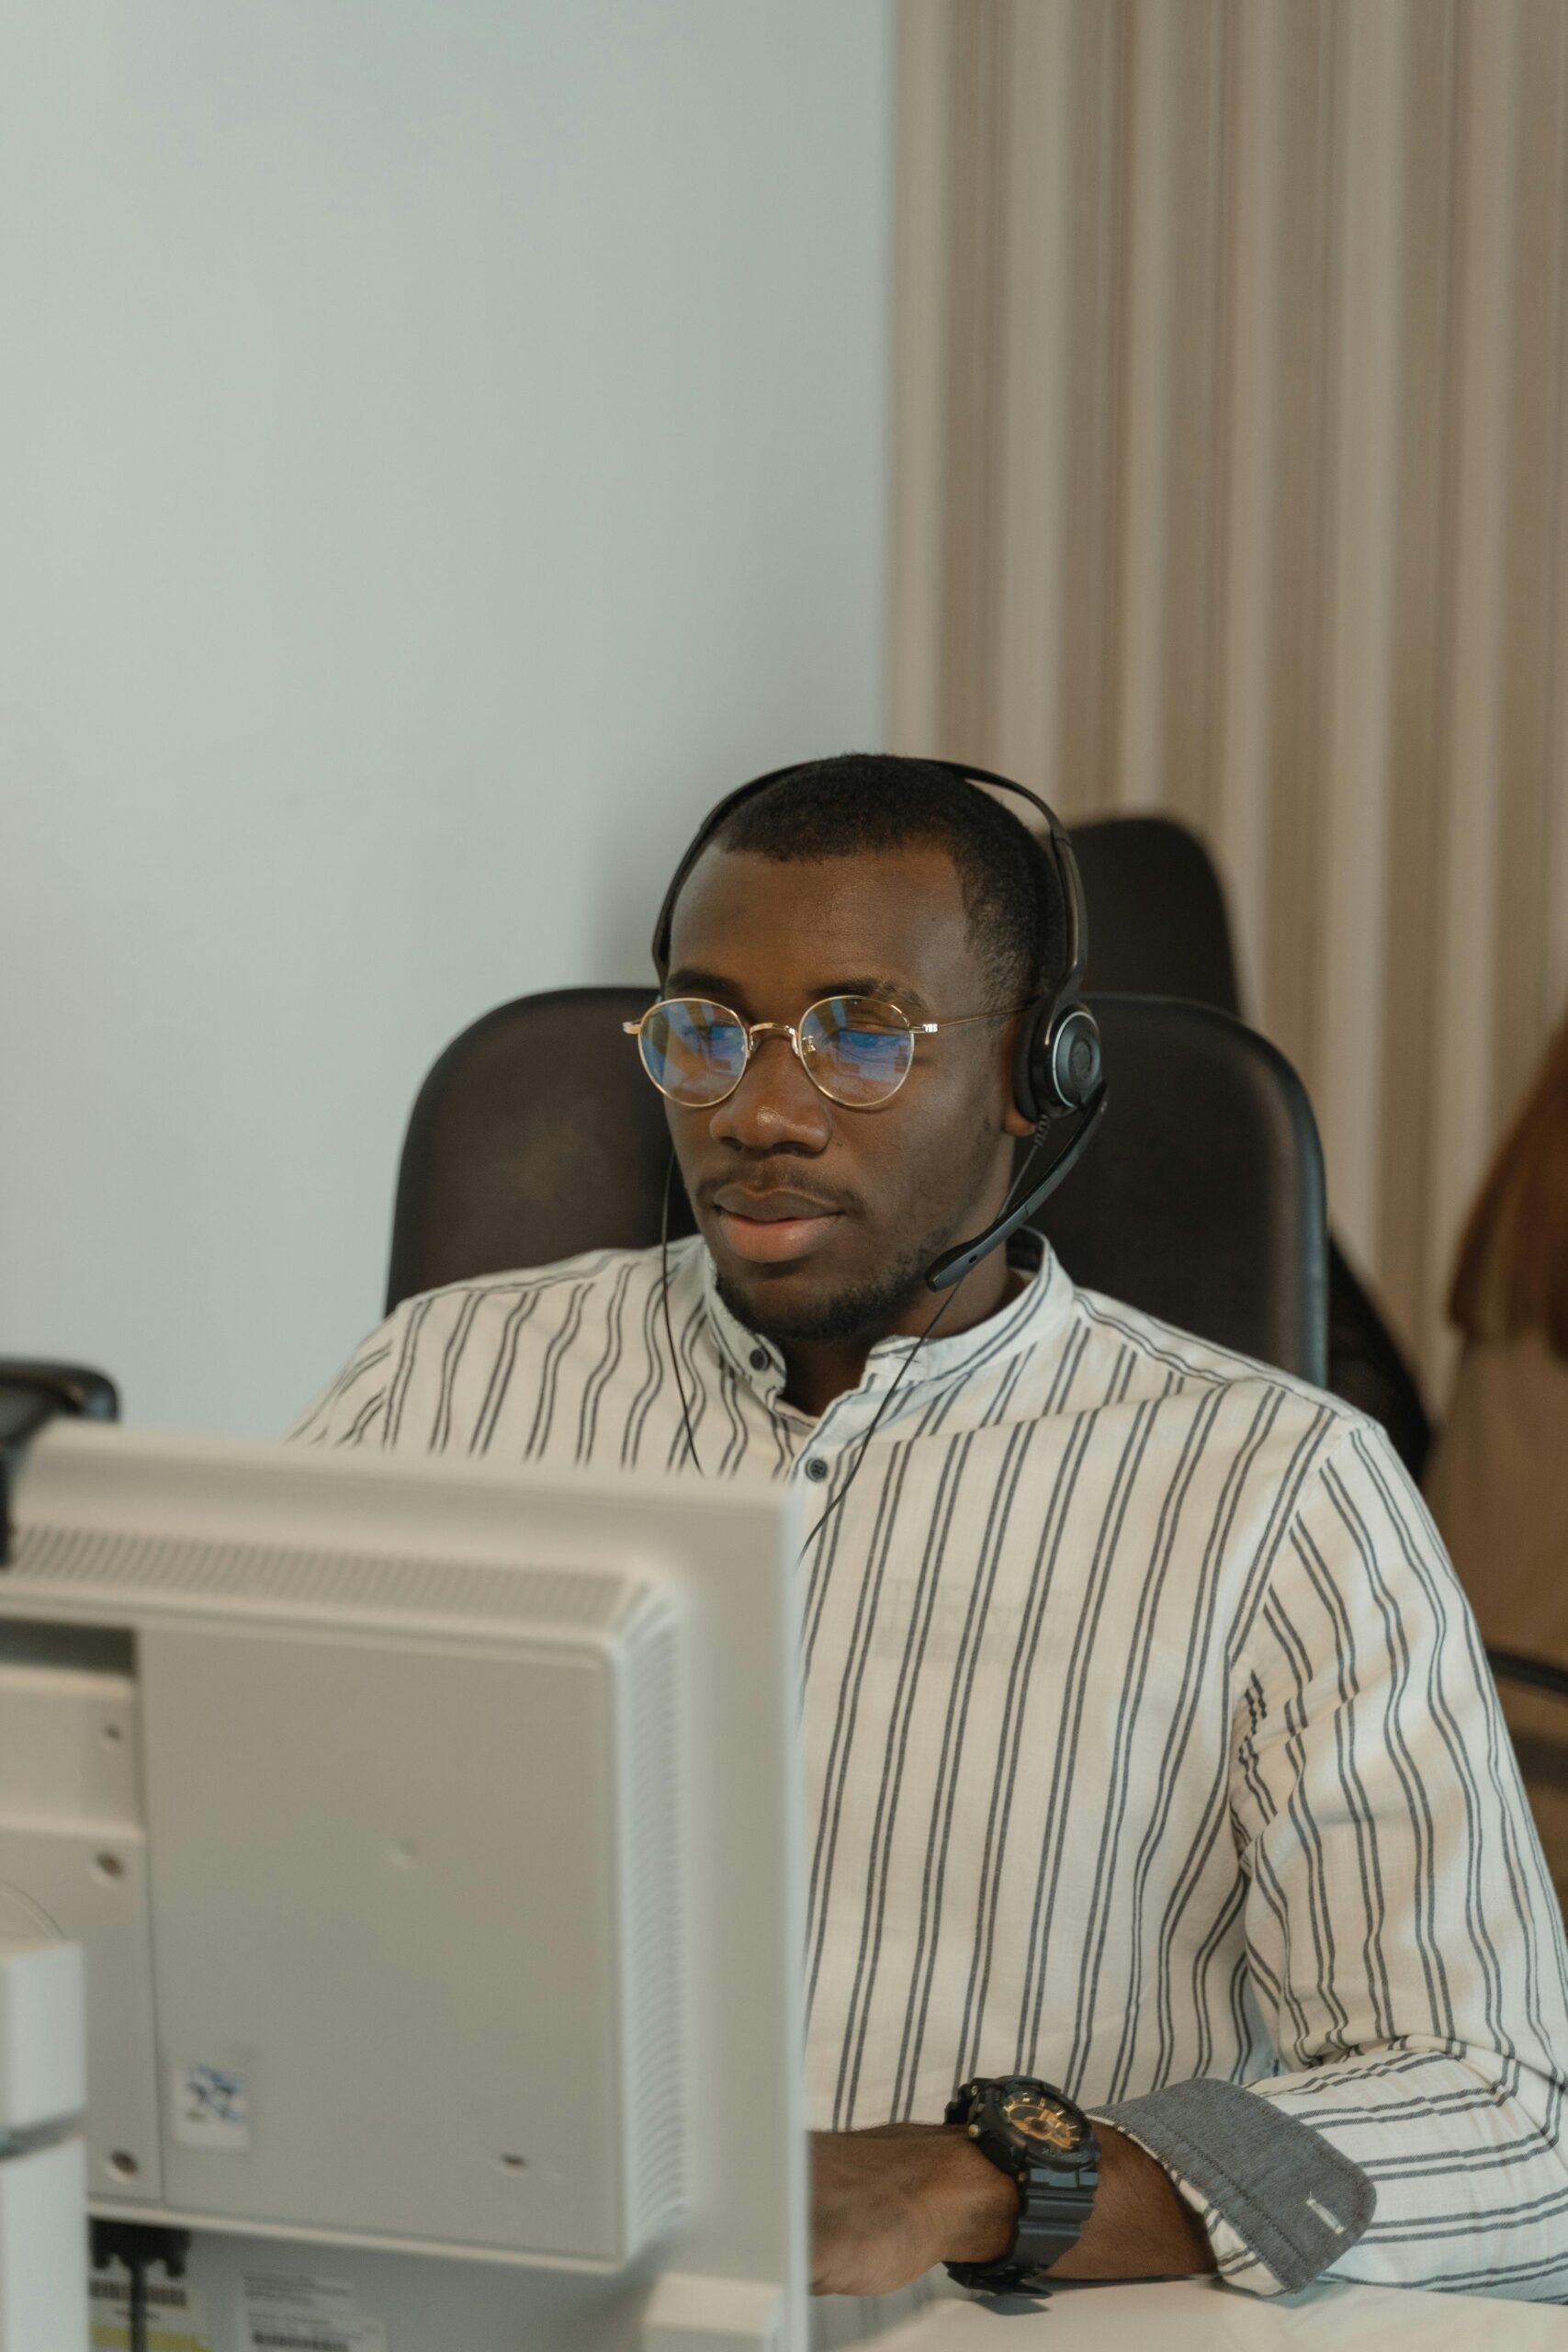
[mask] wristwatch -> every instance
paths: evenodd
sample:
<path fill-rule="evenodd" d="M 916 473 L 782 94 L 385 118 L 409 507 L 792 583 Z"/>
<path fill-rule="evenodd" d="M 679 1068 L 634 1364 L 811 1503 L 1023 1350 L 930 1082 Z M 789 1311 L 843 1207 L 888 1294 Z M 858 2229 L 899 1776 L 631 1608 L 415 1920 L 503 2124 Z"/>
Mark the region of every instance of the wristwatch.
<path fill-rule="evenodd" d="M 1076 2244 L 1092 2206 L 1099 2177 L 1100 2148 L 1092 2125 L 1081 2110 L 1057 2088 L 1034 2077 L 976 2078 L 962 2086 L 945 2109 L 945 2123 L 963 2126 L 982 2154 L 1017 2185 L 1020 2215 L 1012 2241 L 1004 2254 L 985 2263 L 949 2262 L 944 2267 L 959 2285 L 993 2295 L 1049 2295 L 1048 2269 Z"/>

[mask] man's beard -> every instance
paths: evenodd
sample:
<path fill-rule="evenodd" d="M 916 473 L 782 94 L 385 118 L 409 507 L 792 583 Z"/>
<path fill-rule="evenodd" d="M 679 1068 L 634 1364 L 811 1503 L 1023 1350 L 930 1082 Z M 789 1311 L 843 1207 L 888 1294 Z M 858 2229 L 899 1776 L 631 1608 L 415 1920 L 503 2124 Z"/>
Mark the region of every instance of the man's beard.
<path fill-rule="evenodd" d="M 744 1298 L 724 1274 L 716 1272 L 716 1285 L 723 1304 L 744 1327 L 776 1343 L 804 1342 L 821 1344 L 872 1343 L 886 1335 L 922 1296 L 935 1297 L 925 1289 L 924 1272 L 945 1245 L 940 1238 L 922 1244 L 875 1277 L 841 1290 L 827 1299 L 773 1310 L 767 1302 L 765 1290 L 760 1299 Z"/>

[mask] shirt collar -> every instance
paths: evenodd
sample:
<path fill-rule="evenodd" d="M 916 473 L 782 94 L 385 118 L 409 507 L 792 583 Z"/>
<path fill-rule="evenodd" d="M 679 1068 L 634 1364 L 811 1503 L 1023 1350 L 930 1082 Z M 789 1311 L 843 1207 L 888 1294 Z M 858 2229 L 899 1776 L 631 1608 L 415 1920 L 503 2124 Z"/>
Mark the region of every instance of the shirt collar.
<path fill-rule="evenodd" d="M 994 1364 L 1025 1348 L 1038 1346 L 1054 1337 L 1068 1315 L 1074 1286 L 1042 1235 L 1025 1227 L 1010 1238 L 1008 1262 L 1027 1277 L 1022 1289 L 995 1314 L 971 1328 L 945 1337 L 941 1327 L 922 1343 L 918 1335 L 886 1338 L 873 1345 L 856 1395 L 880 1394 L 900 1374 L 909 1355 L 919 1352 L 905 1375 L 901 1394 L 968 1375 L 982 1363 Z M 704 1298 L 709 1329 L 721 1357 L 770 1409 L 780 1409 L 786 1370 L 778 1346 L 739 1321 L 719 1295 L 711 1254 L 698 1240 Z"/>

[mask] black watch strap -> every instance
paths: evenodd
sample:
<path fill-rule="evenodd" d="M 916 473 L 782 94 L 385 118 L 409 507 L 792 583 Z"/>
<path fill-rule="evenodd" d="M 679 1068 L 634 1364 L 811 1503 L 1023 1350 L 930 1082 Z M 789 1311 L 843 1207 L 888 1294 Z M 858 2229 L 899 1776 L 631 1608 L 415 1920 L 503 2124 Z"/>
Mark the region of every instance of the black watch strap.
<path fill-rule="evenodd" d="M 1014 2181 L 1019 2197 L 1019 2216 L 1012 2244 L 1004 2253 L 986 2263 L 948 2263 L 945 2267 L 955 2282 L 973 2290 L 995 2294 L 1049 2295 L 1049 2270 L 1077 2243 L 1093 2204 L 1099 2176 L 1099 2144 L 1089 2119 L 1057 2088 L 1031 2077 L 978 2078 L 964 2086 L 946 2109 L 945 2121 L 964 2125 L 982 2154 Z M 1010 2119 L 1010 2110 L 1035 2128 L 1021 2128 Z"/>

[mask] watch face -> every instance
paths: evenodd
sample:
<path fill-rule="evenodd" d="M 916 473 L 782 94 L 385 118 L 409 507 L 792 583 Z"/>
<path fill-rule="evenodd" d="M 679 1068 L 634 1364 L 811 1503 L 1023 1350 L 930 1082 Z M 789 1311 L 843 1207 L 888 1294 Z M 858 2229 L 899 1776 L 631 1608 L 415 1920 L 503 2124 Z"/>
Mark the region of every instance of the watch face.
<path fill-rule="evenodd" d="M 1000 2113 L 1010 2126 L 1032 2147 L 1054 2154 L 1070 2154 L 1084 2144 L 1085 2132 L 1080 2120 L 1058 2101 L 1038 2088 L 1020 2085 L 1006 2091 L 999 2099 Z"/>

